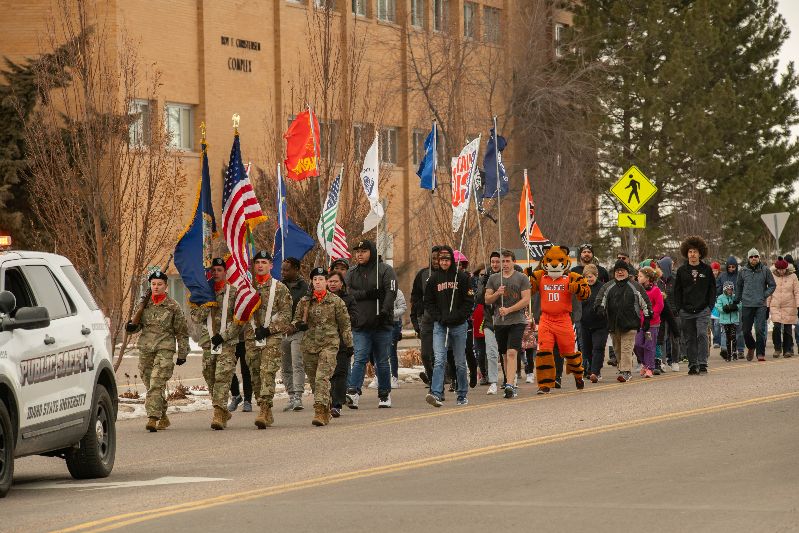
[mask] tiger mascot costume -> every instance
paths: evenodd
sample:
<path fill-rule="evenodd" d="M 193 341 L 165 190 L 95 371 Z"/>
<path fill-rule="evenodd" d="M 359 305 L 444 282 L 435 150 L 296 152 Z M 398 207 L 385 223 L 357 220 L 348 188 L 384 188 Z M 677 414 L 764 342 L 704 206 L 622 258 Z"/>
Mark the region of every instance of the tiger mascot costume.
<path fill-rule="evenodd" d="M 575 350 L 575 335 L 571 319 L 572 303 L 572 293 L 581 301 L 589 298 L 591 289 L 583 276 L 569 271 L 571 264 L 569 249 L 563 246 L 552 246 L 546 252 L 540 264 L 540 268 L 528 273 L 531 286 L 531 294 L 540 293 L 541 315 L 538 326 L 538 352 L 536 358 L 536 375 L 539 388 L 538 394 L 548 394 L 555 383 L 556 373 L 553 350 L 556 344 L 562 357 L 567 361 L 567 372 L 574 375 L 577 389 L 584 389 L 582 361 L 582 354 Z"/>

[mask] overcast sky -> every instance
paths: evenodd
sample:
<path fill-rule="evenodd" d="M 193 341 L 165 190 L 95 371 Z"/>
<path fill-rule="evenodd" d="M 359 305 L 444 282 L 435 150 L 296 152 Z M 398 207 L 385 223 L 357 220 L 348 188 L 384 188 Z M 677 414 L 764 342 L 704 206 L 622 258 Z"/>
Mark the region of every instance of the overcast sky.
<path fill-rule="evenodd" d="M 799 66 L 799 0 L 779 0 L 778 3 L 780 12 L 787 22 L 788 26 L 791 31 L 791 35 L 784 45 L 780 55 L 781 66 L 784 66 L 789 61 L 794 61 L 795 65 Z"/>

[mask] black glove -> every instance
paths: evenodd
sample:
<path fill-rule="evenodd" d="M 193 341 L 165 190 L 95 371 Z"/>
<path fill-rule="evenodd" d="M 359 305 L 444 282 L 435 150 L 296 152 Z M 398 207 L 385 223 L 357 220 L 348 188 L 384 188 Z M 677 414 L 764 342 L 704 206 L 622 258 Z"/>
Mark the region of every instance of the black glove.
<path fill-rule="evenodd" d="M 378 317 L 379 318 L 379 322 L 384 324 L 388 324 L 393 322 L 393 311 L 391 312 L 381 310 Z"/>
<path fill-rule="evenodd" d="M 214 348 L 218 347 L 220 345 L 225 341 L 221 335 L 222 334 L 217 333 L 211 337 L 211 343 Z"/>
<path fill-rule="evenodd" d="M 734 312 L 738 310 L 739 308 L 738 304 L 733 302 L 734 303 L 729 304 L 730 310 L 729 312 Z"/>
<path fill-rule="evenodd" d="M 644 317 L 643 325 L 642 326 L 641 330 L 644 332 L 648 332 L 650 328 L 650 317 Z"/>
<path fill-rule="evenodd" d="M 261 341 L 265 339 L 272 334 L 269 328 L 261 326 L 258 326 L 255 330 L 255 336 L 256 340 Z"/>
<path fill-rule="evenodd" d="M 533 271 L 534 271 L 533 267 L 529 266 L 525 268 L 525 274 L 529 277 L 533 275 Z"/>
<path fill-rule="evenodd" d="M 297 331 L 307 331 L 308 329 L 308 325 L 305 321 L 300 321 L 296 323 L 295 328 L 296 326 Z"/>
<path fill-rule="evenodd" d="M 134 333 L 138 330 L 138 325 L 132 323 L 134 322 L 130 321 L 126 324 L 125 328 L 126 332 L 130 333 Z"/>
<path fill-rule="evenodd" d="M 731 304 L 725 304 L 724 306 L 723 304 L 722 310 L 724 313 L 728 313 L 732 312 L 731 308 Z"/>
<path fill-rule="evenodd" d="M 178 366 L 180 366 L 182 365 L 186 362 L 186 358 L 184 357 L 178 357 L 175 364 Z"/>
<path fill-rule="evenodd" d="M 367 289 L 365 292 L 365 299 L 379 299 L 381 296 L 382 291 L 376 288 L 372 289 Z"/>

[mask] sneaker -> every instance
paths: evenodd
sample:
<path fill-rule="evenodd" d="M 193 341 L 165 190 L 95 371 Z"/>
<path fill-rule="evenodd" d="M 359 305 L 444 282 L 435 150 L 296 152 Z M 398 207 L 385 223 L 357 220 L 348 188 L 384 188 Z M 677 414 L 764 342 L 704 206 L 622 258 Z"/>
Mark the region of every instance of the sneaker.
<path fill-rule="evenodd" d="M 426 372 L 423 371 L 419 373 L 419 376 L 423 383 L 428 384 L 429 384 L 429 379 L 426 373 Z"/>
<path fill-rule="evenodd" d="M 699 370 L 698 367 L 692 366 L 693 367 L 689 367 L 688 375 L 697 375 L 699 374 Z"/>
<path fill-rule="evenodd" d="M 783 355 L 782 354 L 781 350 L 775 350 L 774 355 L 773 353 L 773 358 L 779 358 Z"/>
<path fill-rule="evenodd" d="M 719 349 L 720 347 L 720 345 L 719 344 L 715 344 L 714 342 L 713 347 L 715 349 Z"/>
<path fill-rule="evenodd" d="M 243 399 L 241 395 L 239 395 L 232 398 L 231 398 L 230 402 L 228 406 L 228 410 L 229 412 L 233 412 L 237 410 L 238 406 L 243 402 Z"/>
<path fill-rule="evenodd" d="M 753 348 L 748 348 L 746 354 L 746 360 L 748 361 L 752 361 L 754 357 L 755 351 L 755 349 Z"/>
<path fill-rule="evenodd" d="M 625 372 L 620 372 L 618 376 L 617 377 L 617 381 L 624 383 L 631 380 L 632 374 L 632 372 L 628 371 L 623 371 Z"/>
<path fill-rule="evenodd" d="M 653 376 L 653 371 L 649 369 L 646 369 L 644 375 L 645 378 L 652 378 Z"/>
<path fill-rule="evenodd" d="M 583 390 L 585 386 L 584 378 L 580 377 L 575 377 L 575 383 L 577 390 Z"/>
<path fill-rule="evenodd" d="M 538 395 L 542 395 L 549 394 L 550 392 L 550 388 L 546 387 L 539 387 L 536 394 Z"/>
<path fill-rule="evenodd" d="M 514 389 L 513 385 L 509 384 L 506 384 L 504 388 L 504 396 L 506 399 L 510 399 L 514 397 Z"/>
<path fill-rule="evenodd" d="M 590 373 L 589 380 L 593 383 L 597 383 L 599 380 L 599 376 L 595 375 L 597 374 L 592 373 L 591 375 Z"/>
<path fill-rule="evenodd" d="M 341 407 L 331 407 L 331 416 L 334 418 L 339 418 L 341 415 Z"/>
<path fill-rule="evenodd" d="M 441 407 L 442 405 L 442 401 L 434 395 L 432 393 L 428 393 L 425 398 L 426 402 L 431 405 L 435 407 Z"/>
<path fill-rule="evenodd" d="M 252 403 L 249 401 L 245 400 L 243 403 L 243 408 L 242 406 L 243 412 L 252 412 Z"/>
<path fill-rule="evenodd" d="M 787 352 L 783 353 L 783 357 L 786 358 L 790 358 L 794 355 L 792 351 L 791 352 Z"/>
<path fill-rule="evenodd" d="M 661 375 L 662 373 L 662 371 L 660 367 L 656 367 L 653 371 L 653 375 Z"/>
<path fill-rule="evenodd" d="M 598 382 L 604 381 L 603 380 L 603 379 L 602 375 L 596 375 L 597 381 Z"/>
<path fill-rule="evenodd" d="M 487 379 L 488 378 L 481 377 L 479 381 L 479 385 L 482 386 L 490 385 Z"/>
<path fill-rule="evenodd" d="M 460 396 L 457 398 L 456 405 L 460 406 L 464 406 L 468 405 L 468 399 L 464 396 Z"/>
<path fill-rule="evenodd" d="M 477 385 L 478 381 L 478 376 L 476 371 L 469 371 L 469 387 L 474 389 Z"/>
<path fill-rule="evenodd" d="M 611 366 L 617 366 L 617 362 L 616 359 L 609 359 L 607 362 L 608 365 Z"/>
<path fill-rule="evenodd" d="M 345 402 L 348 408 L 353 409 L 358 409 L 359 397 L 360 395 L 355 390 L 347 391 L 345 398 Z"/>
<path fill-rule="evenodd" d="M 530 374 L 527 374 L 525 381 L 528 384 L 532 384 L 534 381 L 534 377 L 532 373 L 528 373 Z"/>
<path fill-rule="evenodd" d="M 707 365 L 700 365 L 699 368 L 699 374 L 707 374 L 708 372 L 708 370 Z"/>
<path fill-rule="evenodd" d="M 727 350 L 725 349 L 727 348 L 722 348 L 720 352 L 720 356 L 726 361 L 730 361 L 731 359 Z"/>
<path fill-rule="evenodd" d="M 645 376 L 647 372 L 647 368 L 642 366 L 641 367 L 639 371 L 640 376 L 643 377 Z"/>
<path fill-rule="evenodd" d="M 487 395 L 496 395 L 497 393 L 497 384 L 495 383 L 491 383 L 487 391 Z"/>
<path fill-rule="evenodd" d="M 400 382 L 398 378 L 399 377 L 393 377 L 392 375 L 391 382 L 391 387 L 392 389 L 396 389 L 400 388 Z"/>
<path fill-rule="evenodd" d="M 285 412 L 292 411 L 294 408 L 296 396 L 291 396 L 286 406 L 284 407 L 283 412 Z"/>
<path fill-rule="evenodd" d="M 680 371 L 680 367 L 679 363 L 675 362 L 670 365 L 670 367 L 673 372 L 678 372 Z"/>
<path fill-rule="evenodd" d="M 392 404 L 391 405 L 391 400 L 390 393 L 383 398 L 379 398 L 378 408 L 391 408 Z"/>
<path fill-rule="evenodd" d="M 378 387 L 378 380 L 377 376 L 375 376 L 368 386 L 367 388 L 372 389 L 377 389 Z"/>
<path fill-rule="evenodd" d="M 301 395 L 297 395 L 299 396 L 296 396 L 294 405 L 293 410 L 296 411 L 302 411 L 304 408 L 302 402 Z"/>
<path fill-rule="evenodd" d="M 557 377 L 555 381 L 554 388 L 559 389 L 561 389 L 562 388 L 561 379 L 560 377 Z"/>
<path fill-rule="evenodd" d="M 758 354 L 757 359 L 759 362 L 764 362 L 766 360 L 765 355 L 759 355 Z"/>

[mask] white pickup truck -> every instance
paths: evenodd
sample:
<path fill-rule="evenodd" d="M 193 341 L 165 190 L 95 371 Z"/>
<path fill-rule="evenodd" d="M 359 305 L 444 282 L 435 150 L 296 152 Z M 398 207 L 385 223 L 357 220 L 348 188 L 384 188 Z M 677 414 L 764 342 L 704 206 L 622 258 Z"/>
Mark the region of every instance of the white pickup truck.
<path fill-rule="evenodd" d="M 65 257 L 41 252 L 0 252 L 0 497 L 5 496 L 13 483 L 14 458 L 36 454 L 63 458 L 71 475 L 79 479 L 108 477 L 114 465 L 116 446 L 117 389 L 111 358 L 110 336 L 106 320 L 87 287 L 71 263 Z"/>

